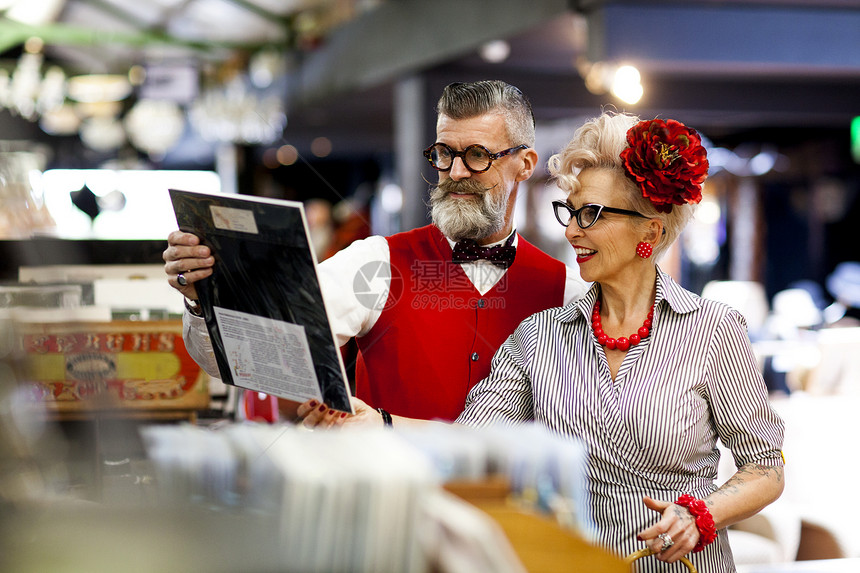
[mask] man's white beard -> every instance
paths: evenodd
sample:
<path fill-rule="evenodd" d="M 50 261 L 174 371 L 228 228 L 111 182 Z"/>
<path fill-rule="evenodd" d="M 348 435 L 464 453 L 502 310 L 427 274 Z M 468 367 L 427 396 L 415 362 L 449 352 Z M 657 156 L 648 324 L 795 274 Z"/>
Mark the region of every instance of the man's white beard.
<path fill-rule="evenodd" d="M 507 198 L 504 193 L 493 193 L 493 189 L 487 189 L 470 182 L 466 185 L 451 185 L 450 180 L 432 189 L 430 195 L 431 220 L 447 237 L 455 241 L 466 239 L 480 240 L 499 232 L 503 229 L 507 207 Z M 451 198 L 450 193 L 472 193 L 476 199 Z M 454 184 L 462 184 L 466 181 L 461 181 Z"/>

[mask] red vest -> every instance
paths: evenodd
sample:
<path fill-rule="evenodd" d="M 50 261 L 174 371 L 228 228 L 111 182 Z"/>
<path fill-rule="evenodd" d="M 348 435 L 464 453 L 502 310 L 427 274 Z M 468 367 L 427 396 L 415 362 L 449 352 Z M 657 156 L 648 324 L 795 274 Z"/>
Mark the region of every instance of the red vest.
<path fill-rule="evenodd" d="M 366 335 L 357 339 L 359 350 L 356 366 L 356 395 L 373 407 L 381 407 L 394 414 L 415 418 L 453 420 L 462 412 L 468 390 L 488 375 L 493 354 L 524 318 L 542 310 L 563 305 L 566 267 L 519 236 L 515 261 L 495 286 L 481 297 L 460 266 L 452 262 L 452 249 L 440 231 L 432 225 L 388 237 L 391 259 L 391 281 L 388 299 L 379 319 Z"/>

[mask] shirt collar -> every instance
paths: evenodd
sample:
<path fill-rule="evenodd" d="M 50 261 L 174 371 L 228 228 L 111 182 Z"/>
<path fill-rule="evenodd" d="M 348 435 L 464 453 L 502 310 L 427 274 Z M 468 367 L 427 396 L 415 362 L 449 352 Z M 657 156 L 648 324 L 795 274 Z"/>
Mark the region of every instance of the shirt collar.
<path fill-rule="evenodd" d="M 665 273 L 657 265 L 655 308 L 660 306 L 663 300 L 675 313 L 684 314 L 700 309 L 699 296 L 688 291 L 676 283 L 672 277 Z M 561 322 L 571 322 L 581 316 L 589 318 L 599 293 L 599 286 L 596 282 L 591 287 L 580 299 L 573 301 L 564 307 L 559 308 L 555 318 Z"/>
<path fill-rule="evenodd" d="M 513 235 L 514 235 L 512 246 L 516 247 L 518 243 L 518 236 L 516 233 L 516 228 L 513 228 L 512 232 L 501 240 L 490 244 L 480 246 L 485 247 L 490 247 L 499 246 L 503 244 Z M 445 238 L 448 242 L 452 249 L 456 245 L 456 241 L 454 241 L 445 235 Z"/>
<path fill-rule="evenodd" d="M 657 304 L 662 300 L 666 300 L 672 310 L 679 314 L 684 314 L 696 311 L 701 307 L 700 297 L 682 287 L 658 267 L 657 282 Z"/>

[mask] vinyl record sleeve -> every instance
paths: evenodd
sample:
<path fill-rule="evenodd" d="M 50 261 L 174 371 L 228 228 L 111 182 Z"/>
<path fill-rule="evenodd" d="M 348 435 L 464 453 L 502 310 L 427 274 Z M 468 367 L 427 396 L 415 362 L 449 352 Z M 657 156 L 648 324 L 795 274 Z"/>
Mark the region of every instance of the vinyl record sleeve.
<path fill-rule="evenodd" d="M 169 189 L 179 229 L 200 236 L 201 243 L 211 248 L 215 261 L 212 276 L 194 283 L 223 382 L 299 402 L 317 398 L 336 410 L 352 413 L 349 388 L 342 359 L 327 316 L 316 269 L 317 261 L 311 245 L 303 204 L 297 202 L 240 195 L 215 194 Z"/>

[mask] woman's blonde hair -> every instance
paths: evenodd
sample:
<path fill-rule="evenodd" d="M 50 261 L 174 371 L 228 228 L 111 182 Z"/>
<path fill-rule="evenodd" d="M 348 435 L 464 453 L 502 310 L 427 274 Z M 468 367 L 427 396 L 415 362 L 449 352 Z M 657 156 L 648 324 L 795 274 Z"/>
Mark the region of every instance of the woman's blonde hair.
<path fill-rule="evenodd" d="M 628 178 L 620 154 L 628 146 L 626 138 L 628 130 L 640 121 L 637 116 L 626 113 L 604 112 L 598 117 L 590 120 L 576 130 L 572 139 L 563 150 L 549 159 L 548 166 L 552 178 L 561 189 L 570 194 L 579 190 L 581 185 L 578 176 L 582 170 L 592 168 L 613 170 L 622 176 L 617 179 L 623 182 L 623 190 L 627 200 L 627 205 L 615 206 L 634 210 L 648 217 L 661 220 L 664 230 L 663 238 L 654 246 L 654 260 L 658 260 L 678 237 L 695 212 L 695 204 L 674 205 L 670 213 L 659 212 L 648 198 L 644 197 L 635 183 Z"/>

